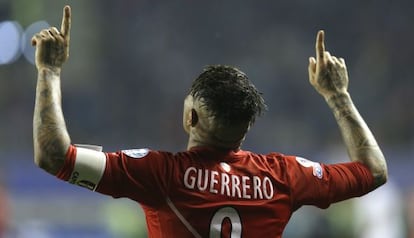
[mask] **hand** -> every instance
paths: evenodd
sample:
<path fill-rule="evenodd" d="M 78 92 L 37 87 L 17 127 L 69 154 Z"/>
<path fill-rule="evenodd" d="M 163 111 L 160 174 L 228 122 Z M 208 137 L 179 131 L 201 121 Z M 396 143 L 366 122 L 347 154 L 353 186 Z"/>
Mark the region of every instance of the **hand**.
<path fill-rule="evenodd" d="M 69 57 L 69 43 L 70 39 L 71 17 L 71 10 L 69 6 L 65 6 L 63 10 L 63 15 L 60 33 L 55 27 L 48 28 L 50 29 L 45 29 L 38 33 L 33 36 L 32 41 L 32 45 L 36 47 L 35 60 L 37 69 L 48 68 L 54 70 L 60 70 L 62 66 L 67 60 Z"/>
<path fill-rule="evenodd" d="M 320 94 L 326 98 L 328 98 L 333 95 L 343 93 L 347 93 L 348 85 L 348 75 L 344 59 L 331 56 L 329 52 L 325 51 L 324 38 L 324 31 L 320 30 L 317 35 L 316 44 L 316 61 L 314 57 L 309 57 L 309 64 L 308 68 L 309 74 L 309 80 L 311 84 Z"/>

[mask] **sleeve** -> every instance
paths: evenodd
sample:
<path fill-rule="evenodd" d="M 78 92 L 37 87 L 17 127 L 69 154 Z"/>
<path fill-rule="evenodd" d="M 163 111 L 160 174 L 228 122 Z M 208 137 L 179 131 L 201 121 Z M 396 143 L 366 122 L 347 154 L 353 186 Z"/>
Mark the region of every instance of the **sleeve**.
<path fill-rule="evenodd" d="M 72 146 L 68 150 L 65 162 L 63 167 L 56 176 L 61 179 L 69 182 L 115 198 L 126 197 L 146 205 L 156 205 L 157 202 L 163 201 L 168 188 L 170 161 L 170 153 L 154 151 L 147 149 L 137 149 L 108 153 L 98 152 Z M 79 183 L 79 178 L 85 176 L 82 174 L 97 174 L 99 169 L 102 165 L 102 160 L 97 158 L 101 158 L 104 155 L 103 169 L 99 178 L 92 181 Z M 84 156 L 83 150 L 87 150 L 93 155 L 89 156 Z M 95 185 L 93 188 L 90 184 Z M 79 166 L 82 168 L 80 172 Z"/>
<path fill-rule="evenodd" d="M 105 167 L 106 161 L 106 157 L 103 152 L 83 147 L 76 147 L 71 145 L 68 149 L 64 163 L 63 167 L 56 175 L 57 177 L 70 183 L 78 185 L 89 189 L 95 191 L 99 182 L 102 177 Z"/>
<path fill-rule="evenodd" d="M 374 179 L 371 173 L 367 167 L 361 163 L 357 162 L 352 162 L 328 165 L 318 163 L 299 157 L 286 157 L 286 164 L 287 174 L 291 190 L 291 198 L 294 211 L 303 205 L 314 205 L 321 208 L 328 208 L 330 204 L 351 198 L 361 196 L 368 193 L 374 189 Z"/>

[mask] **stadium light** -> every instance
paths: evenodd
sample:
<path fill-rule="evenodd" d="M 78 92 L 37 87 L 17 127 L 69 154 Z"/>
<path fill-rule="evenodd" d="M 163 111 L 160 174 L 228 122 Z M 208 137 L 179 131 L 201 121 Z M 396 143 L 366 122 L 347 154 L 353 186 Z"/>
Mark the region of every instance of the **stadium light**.
<path fill-rule="evenodd" d="M 33 35 L 46 28 L 49 28 L 49 24 L 45 21 L 37 21 L 28 26 L 24 32 L 22 26 L 18 22 L 14 21 L 4 21 L 0 23 L 0 65 L 10 64 L 14 62 L 21 57 L 22 53 L 27 61 L 34 65 L 35 61 L 35 48 L 31 46 L 31 39 Z"/>
<path fill-rule="evenodd" d="M 12 21 L 4 21 L 0 23 L 0 65 L 13 63 L 15 61 L 19 58 L 21 54 L 20 45 L 20 41 L 22 33 L 22 28 L 18 22 Z"/>

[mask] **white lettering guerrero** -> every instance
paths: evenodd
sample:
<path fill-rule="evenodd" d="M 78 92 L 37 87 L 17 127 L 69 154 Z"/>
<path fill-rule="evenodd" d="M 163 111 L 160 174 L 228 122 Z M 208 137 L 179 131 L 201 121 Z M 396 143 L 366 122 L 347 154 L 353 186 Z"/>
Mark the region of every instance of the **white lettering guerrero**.
<path fill-rule="evenodd" d="M 219 194 L 237 198 L 250 199 L 265 199 L 269 200 L 273 198 L 274 194 L 274 188 L 270 178 L 266 176 L 262 178 L 258 176 L 242 176 L 231 174 L 223 173 L 216 171 L 204 169 L 198 169 L 194 167 L 190 167 L 186 169 L 184 176 L 184 183 L 185 187 L 192 190 L 207 191 L 214 194 Z"/>

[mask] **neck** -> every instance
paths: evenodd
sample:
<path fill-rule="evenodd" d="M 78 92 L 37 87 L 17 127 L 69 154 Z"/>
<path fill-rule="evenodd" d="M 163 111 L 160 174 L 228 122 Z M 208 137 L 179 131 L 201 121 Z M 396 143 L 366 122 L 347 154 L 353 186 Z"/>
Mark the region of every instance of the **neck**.
<path fill-rule="evenodd" d="M 188 150 L 194 147 L 210 147 L 220 149 L 232 150 L 236 151 L 240 149 L 244 136 L 241 140 L 233 141 L 223 141 L 216 139 L 211 139 L 213 138 L 207 139 L 201 138 L 195 135 L 190 133 L 189 139 L 188 141 L 187 148 Z"/>

